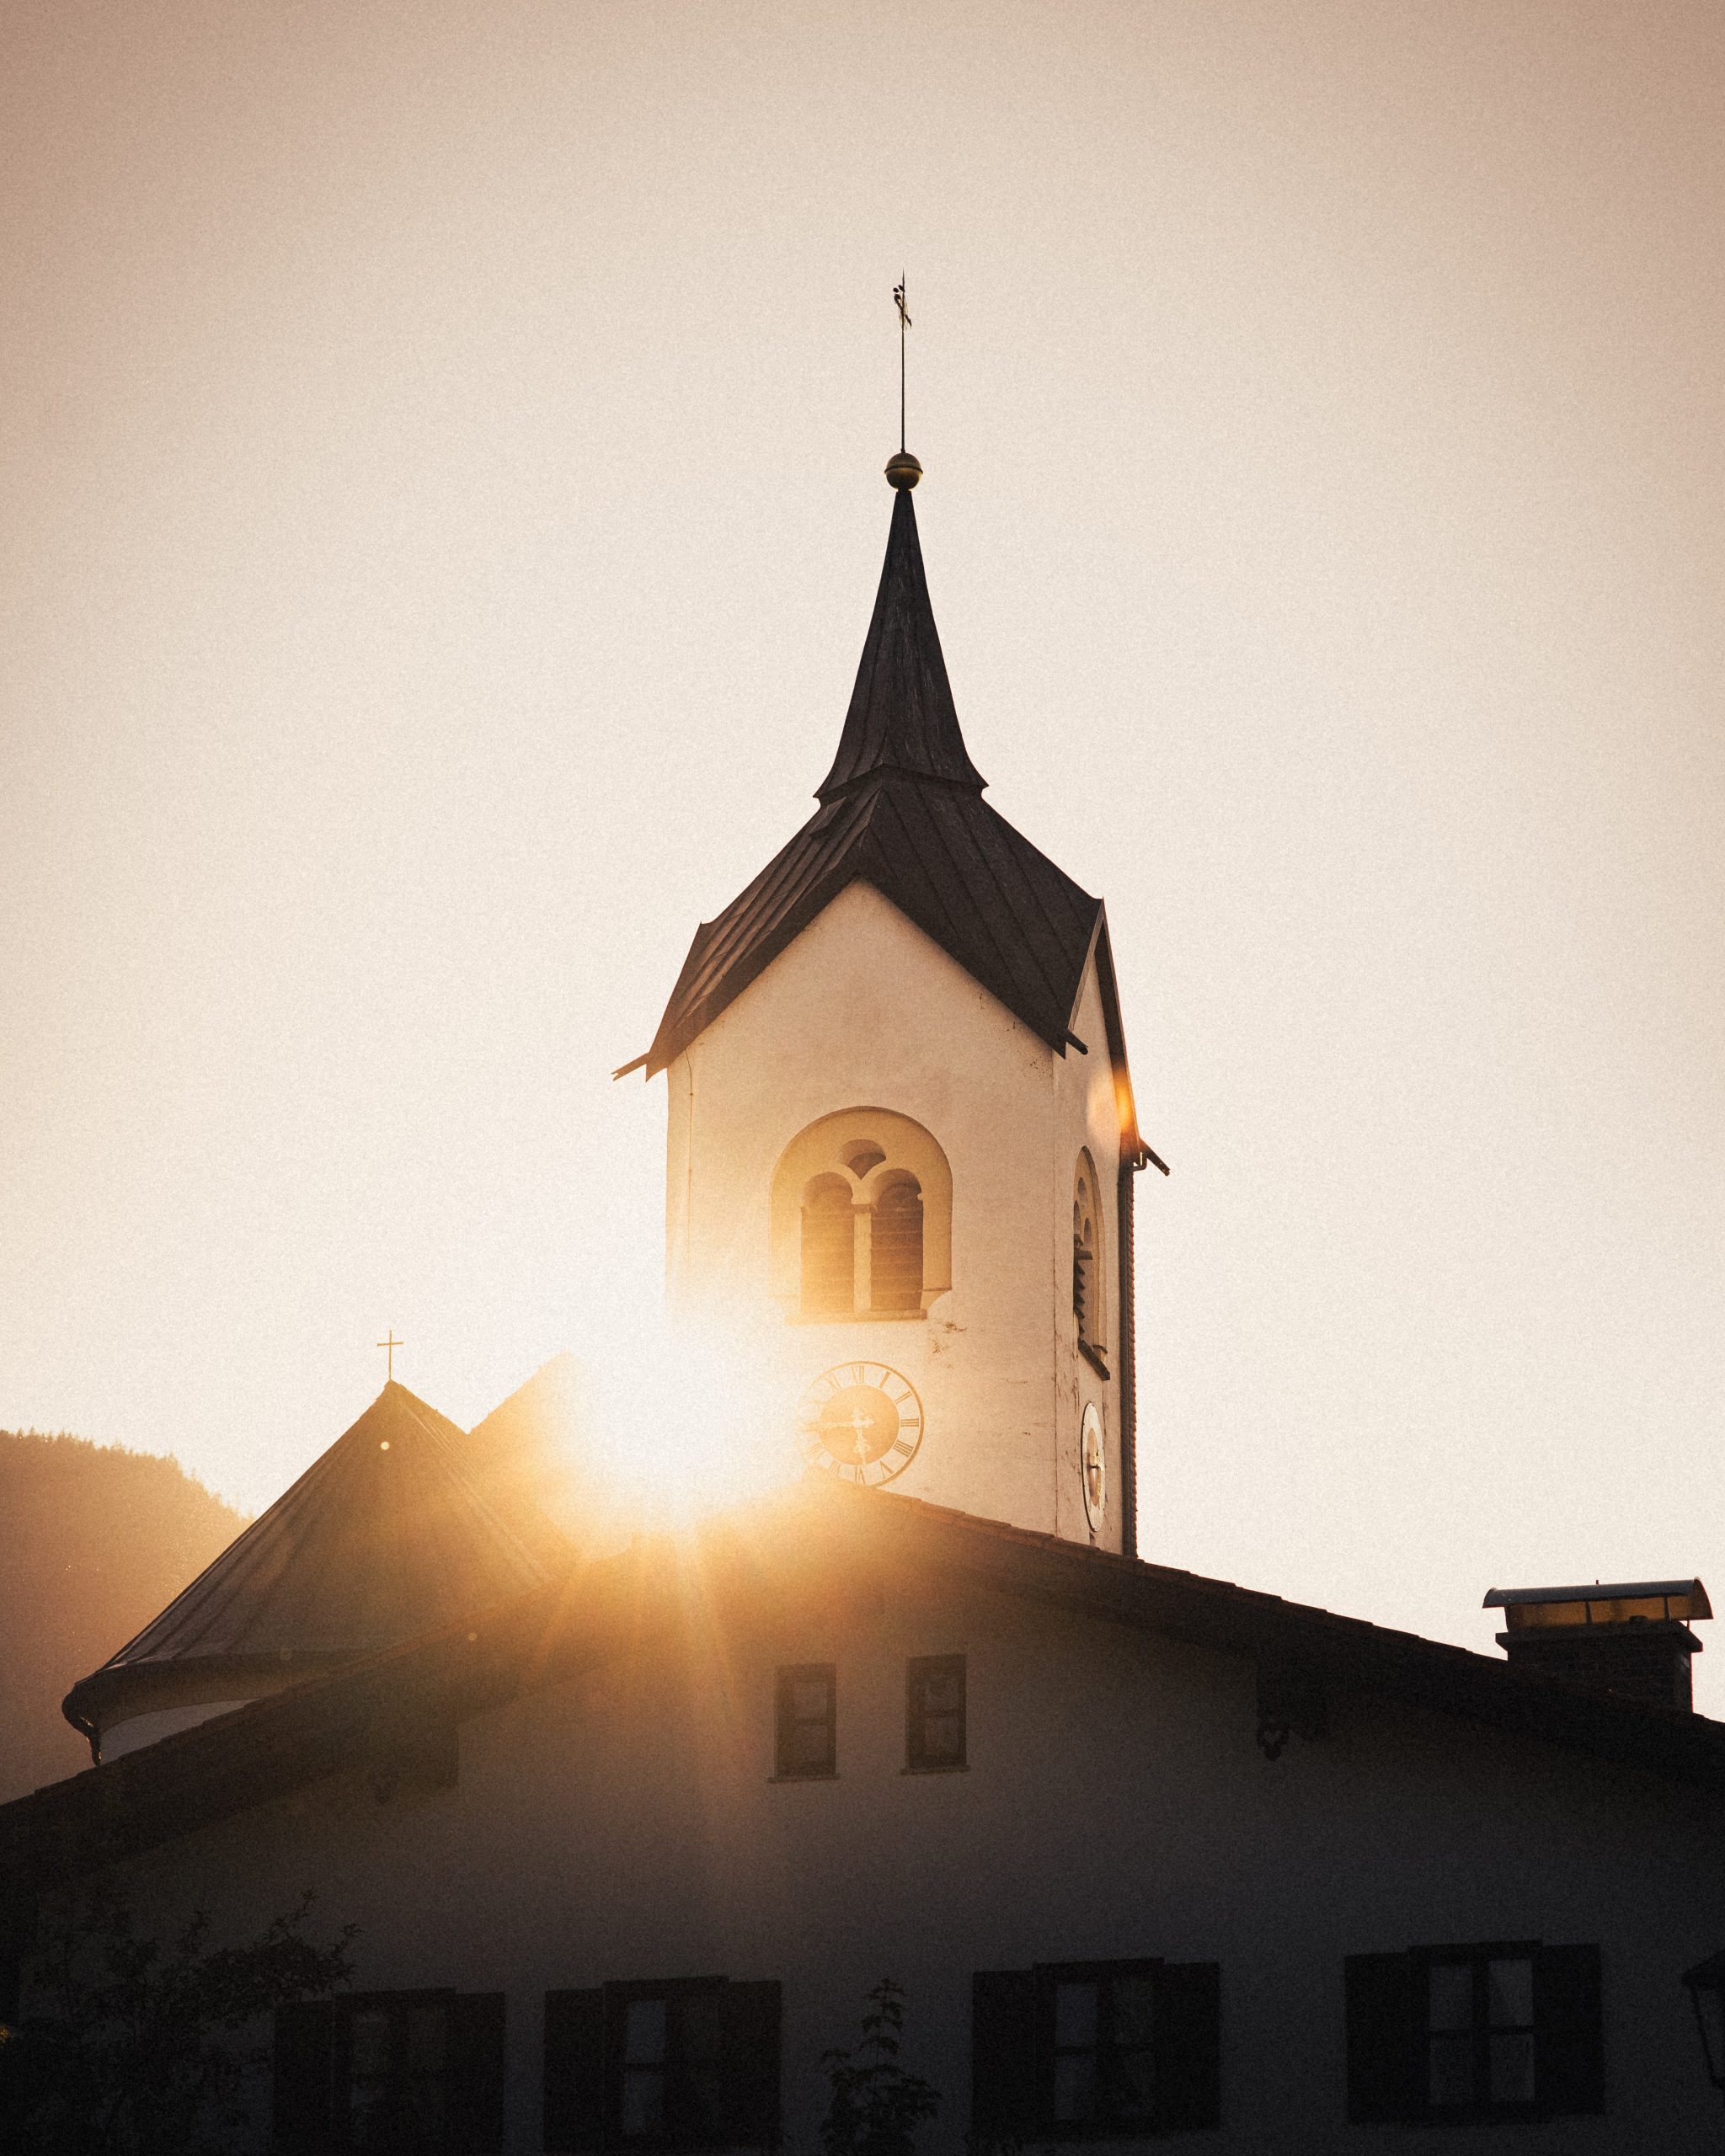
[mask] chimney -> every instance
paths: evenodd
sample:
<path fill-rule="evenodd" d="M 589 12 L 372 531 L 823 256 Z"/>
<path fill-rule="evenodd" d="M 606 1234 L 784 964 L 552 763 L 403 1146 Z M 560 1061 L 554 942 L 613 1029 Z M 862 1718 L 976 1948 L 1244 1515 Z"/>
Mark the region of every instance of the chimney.
<path fill-rule="evenodd" d="M 1506 1629 L 1496 1636 L 1511 1665 L 1591 1691 L 1692 1711 L 1690 1657 L 1703 1646 L 1690 1629 L 1690 1622 L 1712 1616 L 1705 1588 L 1699 1579 L 1680 1581 L 1489 1591 L 1482 1606 L 1503 1609 Z"/>

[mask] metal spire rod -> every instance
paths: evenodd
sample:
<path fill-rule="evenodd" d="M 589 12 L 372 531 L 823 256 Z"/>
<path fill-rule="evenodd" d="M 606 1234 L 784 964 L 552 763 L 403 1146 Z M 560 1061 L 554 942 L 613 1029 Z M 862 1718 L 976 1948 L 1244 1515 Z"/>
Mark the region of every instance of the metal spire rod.
<path fill-rule="evenodd" d="M 894 289 L 894 297 L 900 323 L 900 454 L 906 453 L 905 401 L 905 334 L 911 323 L 906 307 L 905 273 L 901 272 L 901 279 Z"/>

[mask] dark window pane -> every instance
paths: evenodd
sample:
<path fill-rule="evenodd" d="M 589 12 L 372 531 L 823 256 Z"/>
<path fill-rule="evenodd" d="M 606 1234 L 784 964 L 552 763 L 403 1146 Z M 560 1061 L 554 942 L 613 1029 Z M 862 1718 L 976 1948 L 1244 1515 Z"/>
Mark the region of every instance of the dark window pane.
<path fill-rule="evenodd" d="M 626 2138 L 637 2139 L 658 2137 L 663 2132 L 665 2117 L 663 2069 L 657 2068 L 624 2068 L 621 2110 L 622 2131 Z"/>
<path fill-rule="evenodd" d="M 388 2069 L 389 2016 L 382 2009 L 368 2009 L 355 2013 L 350 2024 L 350 2047 L 351 2071 L 356 2079 L 386 2075 Z"/>
<path fill-rule="evenodd" d="M 1063 2122 L 1087 2121 L 1094 2116 L 1096 2110 L 1096 2058 L 1093 2052 L 1056 2053 L 1054 2100 L 1055 2120 Z"/>
<path fill-rule="evenodd" d="M 923 1214 L 920 1193 L 913 1182 L 895 1183 L 884 1191 L 873 1214 L 871 1250 L 871 1300 L 874 1310 L 902 1313 L 918 1310 L 921 1308 Z"/>
<path fill-rule="evenodd" d="M 1490 2097 L 1493 2103 L 1529 2104 L 1535 2095 L 1534 2040 L 1530 2032 L 1493 2035 L 1490 2038 Z"/>
<path fill-rule="evenodd" d="M 631 1999 L 628 2004 L 625 2020 L 624 2060 L 629 2065 L 660 2065 L 665 2058 L 667 2026 L 665 2002 L 661 1997 Z"/>
<path fill-rule="evenodd" d="M 1116 2055 L 1113 2076 L 1114 2091 L 1110 2109 L 1114 2115 L 1124 2119 L 1143 2120 L 1153 2115 L 1155 2095 L 1154 2056 L 1151 2051 L 1127 2051 Z"/>
<path fill-rule="evenodd" d="M 1055 1987 L 1055 2041 L 1057 2050 L 1071 2047 L 1094 2048 L 1098 2032 L 1098 1986 L 1092 1981 L 1061 1981 Z"/>
<path fill-rule="evenodd" d="M 1488 2021 L 1493 2028 L 1530 2028 L 1533 2021 L 1533 1970 L 1530 1958 L 1519 1956 L 1512 1958 L 1492 1958 L 1487 1966 Z"/>
<path fill-rule="evenodd" d="M 805 1194 L 802 1214 L 801 1300 L 804 1316 L 849 1316 L 852 1314 L 854 1287 L 854 1231 L 850 1187 L 836 1177 L 823 1177 L 810 1184 Z"/>
<path fill-rule="evenodd" d="M 954 1764 L 962 1763 L 964 1753 L 964 1733 L 962 1721 L 955 1716 L 925 1716 L 922 1726 L 921 1748 L 924 1764 Z"/>
<path fill-rule="evenodd" d="M 1471 2031 L 1474 2019 L 1474 1970 L 1471 1962 L 1435 1961 L 1430 1966 L 1429 2026 L 1432 2031 Z"/>
<path fill-rule="evenodd" d="M 1151 2042 L 1154 2032 L 1154 1981 L 1148 1975 L 1116 1978 L 1109 1988 L 1112 2012 L 1112 2041 L 1123 2047 L 1145 2047 Z"/>
<path fill-rule="evenodd" d="M 825 1723 L 798 1723 L 793 1732 L 793 1753 L 795 1764 L 805 1769 L 817 1768 L 825 1764 L 830 1754 L 829 1734 Z"/>
<path fill-rule="evenodd" d="M 409 2073 L 441 2073 L 445 2062 L 446 2015 L 441 2004 L 410 2009 L 406 2018 L 405 2064 Z"/>
<path fill-rule="evenodd" d="M 1435 2036 L 1430 2039 L 1429 2095 L 1430 2103 L 1437 2108 L 1470 2105 L 1473 2100 L 1473 2038 L 1470 2032 Z"/>

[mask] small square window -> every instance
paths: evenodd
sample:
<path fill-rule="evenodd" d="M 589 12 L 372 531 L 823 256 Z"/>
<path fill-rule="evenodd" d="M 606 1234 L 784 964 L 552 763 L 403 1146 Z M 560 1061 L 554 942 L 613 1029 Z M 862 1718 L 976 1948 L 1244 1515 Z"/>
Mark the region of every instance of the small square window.
<path fill-rule="evenodd" d="M 780 1778 L 830 1778 L 836 1774 L 836 1692 L 835 1664 L 807 1664 L 782 1667 L 777 1673 L 776 1720 L 776 1774 Z"/>
<path fill-rule="evenodd" d="M 916 1771 L 955 1770 L 966 1766 L 966 1664 L 963 1655 L 914 1657 L 907 1664 L 906 1767 Z"/>

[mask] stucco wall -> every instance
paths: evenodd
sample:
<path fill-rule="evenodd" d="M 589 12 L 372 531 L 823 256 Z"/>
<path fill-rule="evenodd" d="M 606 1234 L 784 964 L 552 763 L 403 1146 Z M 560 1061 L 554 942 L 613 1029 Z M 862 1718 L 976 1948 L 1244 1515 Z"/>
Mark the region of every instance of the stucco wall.
<path fill-rule="evenodd" d="M 1099 997 L 1092 969 L 1076 1027 L 1090 1053 L 1056 1055 L 870 885 L 850 886 L 668 1070 L 667 1248 L 672 1307 L 729 1340 L 753 1342 L 772 1406 L 793 1444 L 797 1401 L 809 1381 L 838 1362 L 868 1358 L 900 1370 L 921 1396 L 927 1425 L 920 1451 L 895 1486 L 907 1493 L 1028 1527 L 1089 1539 L 1077 1476 L 1078 1420 L 1085 1397 L 1105 1398 L 1114 1505 L 1102 1540 L 1119 1545 L 1117 1380 L 1106 1385 L 1077 1356 L 1071 1306 L 1071 1182 L 1080 1145 L 1092 1148 L 1108 1224 L 1109 1340 L 1118 1342 L 1118 1254 L 1114 1246 L 1119 1124 Z M 921 1318 L 827 1324 L 788 1317 L 771 1290 L 769 1198 L 774 1167 L 788 1142 L 816 1118 L 861 1104 L 895 1111 L 924 1125 L 945 1150 L 953 1174 L 953 1286 Z"/>
<path fill-rule="evenodd" d="M 457 1787 L 380 1804 L 360 1785 L 329 1784 L 160 1852 L 136 1870 L 163 1918 L 195 1904 L 243 1929 L 315 1884 L 321 1921 L 359 1923 L 360 1985 L 506 1990 L 512 2153 L 537 2148 L 541 1996 L 547 1987 L 716 1973 L 783 1983 L 787 2146 L 811 2149 L 822 2102 L 819 2053 L 852 2036 L 862 1990 L 889 1972 L 910 1988 L 908 2062 L 946 2093 L 929 2156 L 959 2150 L 967 2121 L 970 1973 L 1068 1958 L 1148 1955 L 1221 1963 L 1224 2127 L 1204 2144 L 1228 2153 L 1407 2150 L 1409 2131 L 1348 2128 L 1343 2113 L 1343 1957 L 1348 1952 L 1519 1936 L 1603 1948 L 1609 2112 L 1541 2127 L 1444 2129 L 1439 2146 L 1454 2152 L 1544 2148 L 1658 2156 L 1713 2146 L 1720 2127 L 1678 1973 L 1725 1940 L 1720 1801 L 1632 1771 L 1359 1698 L 1334 1702 L 1332 1734 L 1267 1762 L 1256 1749 L 1253 1675 L 1244 1663 L 1017 1599 L 889 1575 L 871 1588 L 729 1622 L 691 1577 L 686 1625 L 638 1654 L 465 1725 Z M 772 1694 L 777 1664 L 831 1659 L 840 1673 L 839 1777 L 826 1783 L 772 1781 Z M 952 1651 L 969 1657 L 969 1769 L 945 1776 L 903 1773 L 905 1657 Z"/>

